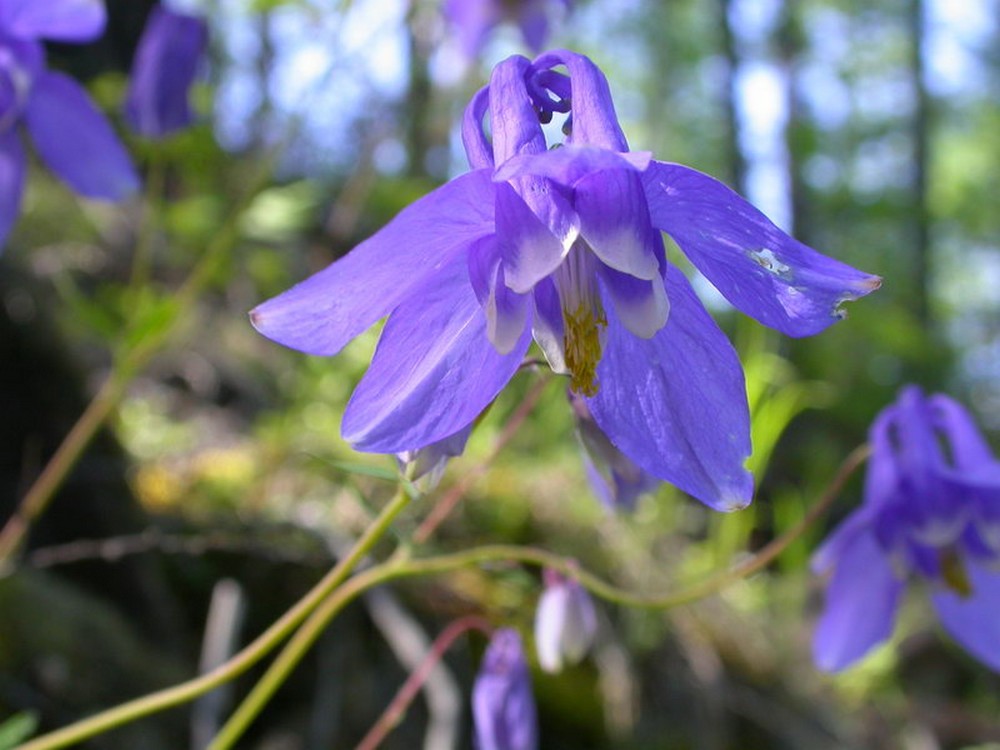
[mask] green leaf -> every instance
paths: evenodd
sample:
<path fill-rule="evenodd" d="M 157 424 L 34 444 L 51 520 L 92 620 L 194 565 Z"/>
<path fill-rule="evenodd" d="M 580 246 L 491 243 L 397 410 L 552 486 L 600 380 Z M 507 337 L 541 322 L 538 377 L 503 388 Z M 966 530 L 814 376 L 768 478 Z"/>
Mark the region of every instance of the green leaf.
<path fill-rule="evenodd" d="M 38 720 L 35 714 L 28 712 L 23 712 L 14 715 L 0 724 L 0 750 L 10 750 L 34 734 L 38 725 Z"/>

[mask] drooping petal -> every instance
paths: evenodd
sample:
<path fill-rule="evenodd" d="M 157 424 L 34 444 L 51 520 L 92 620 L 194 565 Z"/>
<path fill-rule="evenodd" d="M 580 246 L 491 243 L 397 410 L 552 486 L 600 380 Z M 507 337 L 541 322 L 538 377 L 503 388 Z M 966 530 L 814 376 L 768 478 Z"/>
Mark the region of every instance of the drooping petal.
<path fill-rule="evenodd" d="M 0 134 L 0 249 L 1 251 L 11 230 L 18 219 L 23 191 L 26 164 L 25 153 L 16 129 L 10 129 Z"/>
<path fill-rule="evenodd" d="M 583 458 L 589 482 L 603 505 L 611 511 L 633 511 L 640 495 L 655 490 L 661 482 L 637 465 L 614 446 L 593 419 L 584 397 L 569 391 L 569 397 L 573 412 L 577 434 L 583 449 Z"/>
<path fill-rule="evenodd" d="M 524 332 L 532 299 L 528 294 L 519 294 L 508 288 L 496 236 L 490 235 L 474 243 L 469 252 L 469 273 L 470 281 L 486 316 L 488 338 L 500 354 L 508 354 L 516 345 Z"/>
<path fill-rule="evenodd" d="M 472 710 L 475 733 L 475 747 L 479 750 L 536 750 L 538 746 L 537 714 L 531 687 L 531 680 L 520 637 L 513 629 L 501 629 L 494 634 L 486 651 L 472 690 Z"/>
<path fill-rule="evenodd" d="M 604 282 L 604 287 L 613 303 L 616 314 L 626 328 L 638 337 L 647 339 L 651 337 L 664 326 L 668 318 L 670 306 L 662 278 L 658 274 L 649 280 L 644 280 L 602 265 L 599 272 Z"/>
<path fill-rule="evenodd" d="M 920 389 L 915 386 L 909 386 L 902 389 L 897 399 L 895 415 L 896 425 L 897 467 L 905 495 L 906 510 L 910 516 L 909 532 L 917 541 L 934 546 L 951 544 L 961 533 L 971 510 L 970 503 L 964 501 L 962 489 L 947 476 L 941 447 L 933 427 L 933 420 L 929 405 Z"/>
<path fill-rule="evenodd" d="M 348 342 L 407 299 L 415 288 L 450 264 L 467 265 L 462 255 L 474 241 L 493 232 L 493 187 L 487 170 L 479 170 L 457 178 L 405 208 L 389 224 L 338 261 L 280 295 L 260 305 L 251 312 L 251 320 L 259 332 L 283 345 L 312 354 L 334 355 Z"/>
<path fill-rule="evenodd" d="M 567 68 L 571 82 L 572 112 L 572 132 L 567 142 L 578 145 L 590 145 L 620 152 L 628 152 L 628 145 L 616 115 L 607 79 L 597 66 L 585 56 L 565 50 L 556 50 L 545 53 L 535 60 L 533 66 L 537 71 L 563 65 Z"/>
<path fill-rule="evenodd" d="M 509 183 L 496 183 L 496 212 L 497 238 L 504 265 L 506 283 L 516 292 L 525 293 L 531 290 L 538 281 L 552 273 L 561 263 L 577 233 L 571 225 L 565 229 L 566 237 L 561 239 L 528 205 Z M 561 197 L 548 191 L 547 181 L 540 178 L 527 177 L 521 179 L 523 189 L 543 191 L 547 194 L 535 202 L 552 206 L 551 200 Z M 563 216 L 573 216 L 568 204 L 562 200 Z"/>
<path fill-rule="evenodd" d="M 571 188 L 585 176 L 609 170 L 624 170 L 638 172 L 645 170 L 652 161 L 652 153 L 647 151 L 639 152 L 618 152 L 590 146 L 567 145 L 537 154 L 524 154 L 512 156 L 499 166 L 494 176 L 494 181 L 507 181 L 523 175 L 534 175 L 548 177 Z"/>
<path fill-rule="evenodd" d="M 839 524 L 827 537 L 813 554 L 810 560 L 810 569 L 817 574 L 821 574 L 831 571 L 839 560 L 860 534 L 871 533 L 872 513 L 870 508 L 862 507 L 852 513 Z"/>
<path fill-rule="evenodd" d="M 742 368 L 734 349 L 699 301 L 682 273 L 672 266 L 667 268 L 666 287 L 672 310 L 665 326 L 647 341 L 633 336 L 609 310 L 606 346 L 597 370 L 598 393 L 586 402 L 600 427 L 618 449 L 650 474 L 675 485 L 717 510 L 734 510 L 746 506 L 752 498 L 753 478 L 742 466 L 750 453 L 749 412 Z"/>
<path fill-rule="evenodd" d="M 932 595 L 932 600 L 944 627 L 969 653 L 994 670 L 1000 672 L 1000 586 L 1000 572 L 988 569 L 978 562 L 967 559 L 965 564 L 972 594 L 964 597 L 947 588 L 940 589 Z"/>
<path fill-rule="evenodd" d="M 106 23 L 106 13 L 104 0 L 43 0 L 0 0 L 0 28 L 5 34 L 20 39 L 30 39 L 43 38 L 55 41 L 80 42 L 90 41 L 100 36 Z"/>
<path fill-rule="evenodd" d="M 45 69 L 45 51 L 41 42 L 30 40 L 7 39 L 0 36 L 2 47 L 0 54 L 0 130 L 8 130 L 15 127 L 29 98 L 34 81 Z"/>
<path fill-rule="evenodd" d="M 174 12 L 161 6 L 155 6 L 149 16 L 135 55 L 124 110 L 126 119 L 132 129 L 141 135 L 152 138 L 161 138 L 190 125 L 193 119 L 189 103 L 189 92 L 204 54 L 208 39 L 207 25 L 197 17 Z"/>
<path fill-rule="evenodd" d="M 565 326 L 558 293 L 551 277 L 542 279 L 535 287 L 533 295 L 535 308 L 532 324 L 534 339 L 541 349 L 551 369 L 558 374 L 567 374 L 565 351 Z"/>
<path fill-rule="evenodd" d="M 878 288 L 881 280 L 821 254 L 785 234 L 753 206 L 720 182 L 695 170 L 679 165 L 654 161 L 642 175 L 653 225 L 669 233 L 691 261 L 734 306 L 764 324 L 791 336 L 804 336 L 817 333 L 843 317 L 840 307 L 843 302 L 864 296 Z"/>
<path fill-rule="evenodd" d="M 894 573 L 881 548 L 871 533 L 860 533 L 855 536 L 852 543 L 842 550 L 827 591 L 824 610 L 818 622 L 813 641 L 814 660 L 819 668 L 826 671 L 839 671 L 857 661 L 873 647 L 891 636 L 903 583 Z"/>
<path fill-rule="evenodd" d="M 604 263 L 612 268 L 640 279 L 648 280 L 660 277 L 660 258 L 664 253 L 662 237 L 652 226 L 639 175 L 629 170 L 608 170 L 584 177 L 575 186 L 575 207 L 580 216 L 581 234 L 593 251 Z"/>
<path fill-rule="evenodd" d="M 59 73 L 45 72 L 37 78 L 23 114 L 38 153 L 45 164 L 77 193 L 92 198 L 120 201 L 138 188 L 139 179 L 128 153 L 104 116 L 99 112 L 83 89 L 69 77 Z"/>
<path fill-rule="evenodd" d="M 973 471 L 996 462 L 991 449 L 969 413 L 962 405 L 947 395 L 938 393 L 930 396 L 928 400 L 936 425 L 946 436 L 951 448 L 950 453 L 956 468 L 963 471 Z"/>
<path fill-rule="evenodd" d="M 486 319 L 469 281 L 466 264 L 453 264 L 429 280 L 393 312 L 386 324 L 370 367 L 347 405 L 342 426 L 343 437 L 361 451 L 388 453 L 417 449 L 451 435 L 474 420 L 495 397 L 517 370 L 531 340 L 530 326 L 525 326 L 520 340 L 509 354 L 500 355 L 486 336 Z"/>

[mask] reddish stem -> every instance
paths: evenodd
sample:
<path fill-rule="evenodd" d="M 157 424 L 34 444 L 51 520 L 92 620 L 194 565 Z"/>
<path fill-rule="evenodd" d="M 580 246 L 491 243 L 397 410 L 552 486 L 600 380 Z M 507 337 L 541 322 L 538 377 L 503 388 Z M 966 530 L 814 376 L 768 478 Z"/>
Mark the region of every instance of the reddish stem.
<path fill-rule="evenodd" d="M 511 440 L 537 403 L 545 387 L 549 382 L 550 378 L 544 377 L 532 386 L 499 435 L 493 448 L 487 459 L 469 471 L 442 496 L 413 534 L 412 541 L 416 546 L 425 543 L 461 500 L 475 482 L 486 473 L 499 454 Z"/>
<path fill-rule="evenodd" d="M 366 735 L 354 750 L 375 750 L 398 724 L 434 668 L 458 637 L 471 630 L 478 630 L 488 636 L 492 634 L 492 625 L 483 617 L 476 615 L 470 615 L 453 621 L 445 628 L 434 642 L 425 658 L 410 675 L 391 702 Z"/>

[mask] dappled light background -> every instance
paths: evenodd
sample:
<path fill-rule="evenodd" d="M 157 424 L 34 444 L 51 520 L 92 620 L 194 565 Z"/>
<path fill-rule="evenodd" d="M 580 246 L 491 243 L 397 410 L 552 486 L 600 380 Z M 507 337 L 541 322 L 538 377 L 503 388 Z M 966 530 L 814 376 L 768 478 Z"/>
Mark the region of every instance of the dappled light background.
<path fill-rule="evenodd" d="M 432 0 L 184 0 L 171 6 L 203 16 L 211 29 L 210 52 L 194 94 L 197 125 L 159 144 L 122 133 L 146 180 L 146 194 L 114 207 L 80 199 L 34 163 L 21 217 L 0 259 L 0 345 L 4 354 L 0 516 L 5 518 L 100 384 L 127 324 L 144 321 L 134 336 L 154 333 L 188 271 L 213 246 L 223 247 L 203 294 L 185 303 L 173 336 L 129 386 L 120 407 L 33 531 L 22 564 L 0 580 L 0 721 L 23 714 L 46 730 L 195 674 L 204 663 L 210 612 L 229 635 L 212 641 L 224 655 L 252 639 L 294 602 L 358 536 L 392 492 L 398 466 L 390 457 L 355 453 L 340 437 L 342 410 L 375 349 L 377 326 L 333 358 L 310 357 L 275 345 L 252 330 L 246 312 L 341 256 L 417 198 L 468 168 L 458 131 L 462 110 L 498 60 L 527 51 L 515 25 L 503 24 L 490 36 L 479 61 L 467 58 Z M 787 339 L 734 312 L 667 240 L 668 257 L 683 268 L 745 362 L 753 423 L 755 503 L 742 512 L 719 515 L 664 483 L 627 514 L 604 509 L 588 483 L 561 378 L 534 394 L 542 369 L 526 366 L 493 405 L 430 496 L 438 497 L 490 462 L 431 541 L 443 550 L 496 542 L 529 543 L 565 554 L 629 591 L 668 591 L 753 552 L 803 518 L 880 409 L 909 381 L 966 403 L 995 449 L 1000 449 L 1000 8 L 997 0 L 576 0 L 555 26 L 550 44 L 586 54 L 605 70 L 630 147 L 716 175 L 806 244 L 885 280 L 878 294 L 848 305 L 848 319 L 813 339 Z M 823 587 L 807 564 L 818 540 L 860 502 L 862 481 L 853 477 L 828 515 L 765 571 L 692 605 L 657 613 L 599 603 L 598 645 L 583 663 L 553 677 L 533 668 L 543 749 L 972 748 L 1000 744 L 1000 679 L 941 636 L 925 597 L 909 598 L 892 641 L 843 675 L 824 675 L 811 664 L 810 641 Z M 400 583 L 354 603 L 338 618 L 238 746 L 258 750 L 354 747 L 411 671 L 400 645 L 411 631 L 431 641 L 453 618 L 474 612 L 529 634 L 540 580 L 536 570 L 500 565 Z M 437 703 L 418 699 L 383 748 L 470 748 L 469 690 L 486 641 L 475 633 L 448 653 Z M 109 0 L 109 31 L 93 46 L 52 45 L 49 63 L 79 78 L 116 123 L 145 3 Z M 198 748 L 262 673 L 256 668 L 194 706 L 164 712 L 89 741 L 93 748 Z M 528 418 L 494 459 L 491 452 L 525 398 L 538 399 Z M 421 500 L 398 520 L 398 539 L 413 533 L 432 504 Z M 141 244 L 148 251 L 148 284 L 135 295 L 132 253 Z M 455 744 L 423 744 L 430 728 L 451 721 Z"/>

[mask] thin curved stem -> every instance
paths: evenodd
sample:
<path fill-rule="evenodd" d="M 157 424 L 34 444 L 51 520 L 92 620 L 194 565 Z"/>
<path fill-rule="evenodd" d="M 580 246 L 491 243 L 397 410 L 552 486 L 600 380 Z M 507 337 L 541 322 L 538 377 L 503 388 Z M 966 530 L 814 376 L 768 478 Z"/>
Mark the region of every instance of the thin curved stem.
<path fill-rule="evenodd" d="M 409 495 L 400 487 L 396 494 L 346 556 L 284 615 L 249 645 L 224 664 L 202 676 L 115 707 L 51 733 L 39 737 L 21 746 L 18 750 L 51 750 L 68 746 L 141 717 L 190 701 L 243 673 L 274 648 L 308 617 L 321 604 L 326 604 L 331 592 L 335 591 L 388 529 L 393 521 L 409 503 Z"/>
<path fill-rule="evenodd" d="M 310 619 L 317 634 L 352 599 L 372 587 L 397 579 L 441 574 L 472 565 L 501 561 L 515 561 L 540 567 L 548 567 L 573 577 L 597 596 L 622 605 L 654 609 L 664 609 L 688 603 L 718 592 L 726 586 L 766 567 L 829 509 L 850 477 L 870 455 L 869 445 L 862 445 L 849 454 L 818 503 L 794 526 L 747 560 L 680 591 L 661 595 L 639 594 L 625 591 L 581 568 L 575 558 L 561 556 L 542 549 L 512 545 L 495 545 L 422 559 L 395 558 L 361 572 L 345 581 L 337 573 L 343 569 L 343 576 L 365 555 L 361 547 L 377 526 L 380 536 L 407 503 L 407 493 L 401 489 L 358 544 L 352 554 L 343 560 L 292 609 L 256 640 L 232 659 L 206 675 L 122 705 L 24 744 L 18 750 L 53 750 L 67 746 L 146 715 L 192 700 L 240 674 L 259 660 L 315 609 Z M 302 643 L 313 634 L 309 632 L 302 636 Z M 290 642 L 279 659 L 292 647 Z"/>
<path fill-rule="evenodd" d="M 454 509 L 471 487 L 493 464 L 497 457 L 512 439 L 536 405 L 544 390 L 551 380 L 551 376 L 543 376 L 532 386 L 506 424 L 497 439 L 488 457 L 468 472 L 438 500 L 426 517 L 413 533 L 412 540 L 413 545 L 420 545 L 426 542 L 438 527 Z"/>
<path fill-rule="evenodd" d="M 694 585 L 665 595 L 647 595 L 624 591 L 612 584 L 580 568 L 576 559 L 555 554 L 541 549 L 511 545 L 493 545 L 448 555 L 422 559 L 394 557 L 382 565 L 359 574 L 331 595 L 306 621 L 206 750 L 228 750 L 239 738 L 330 622 L 356 593 L 387 580 L 446 572 L 475 564 L 498 561 L 516 561 L 554 569 L 573 577 L 597 596 L 622 605 L 654 609 L 666 609 L 702 599 L 766 567 L 826 512 L 838 496 L 847 480 L 868 457 L 870 448 L 863 444 L 846 458 L 823 496 L 798 523 L 749 558 Z"/>

